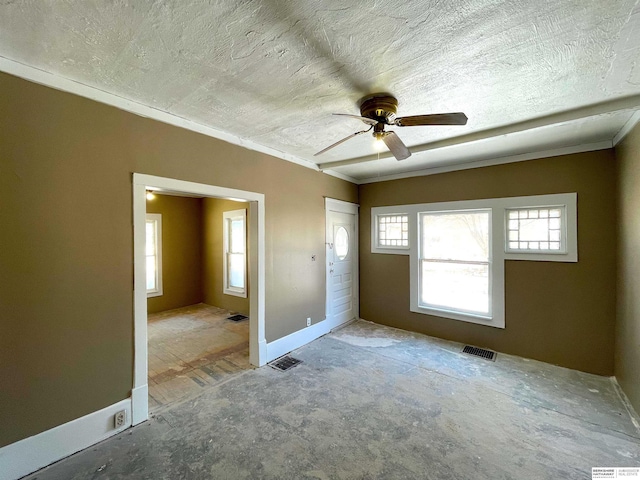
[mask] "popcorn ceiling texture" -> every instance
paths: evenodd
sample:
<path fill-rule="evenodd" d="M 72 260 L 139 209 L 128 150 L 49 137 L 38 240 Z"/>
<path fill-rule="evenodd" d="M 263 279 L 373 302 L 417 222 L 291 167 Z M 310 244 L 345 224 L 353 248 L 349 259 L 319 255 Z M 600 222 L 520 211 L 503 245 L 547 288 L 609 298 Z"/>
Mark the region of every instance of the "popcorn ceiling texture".
<path fill-rule="evenodd" d="M 103 0 L 61 2 L 57 0 L 0 1 L 0 56 L 26 64 L 221 130 L 312 162 L 313 153 L 362 127 L 356 120 L 331 118 L 333 112 L 357 113 L 357 99 L 374 91 L 390 91 L 399 98 L 399 115 L 464 111 L 471 118 L 467 127 L 402 128 L 402 139 L 410 146 L 527 119 L 640 91 L 640 7 L 637 0 L 511 1 L 470 0 L 453 2 L 416 0 L 295 2 L 254 0 L 246 1 L 114 2 Z M 363 135 L 324 155 L 323 162 L 372 154 L 371 140 Z M 617 118 L 616 131 L 629 117 Z"/>

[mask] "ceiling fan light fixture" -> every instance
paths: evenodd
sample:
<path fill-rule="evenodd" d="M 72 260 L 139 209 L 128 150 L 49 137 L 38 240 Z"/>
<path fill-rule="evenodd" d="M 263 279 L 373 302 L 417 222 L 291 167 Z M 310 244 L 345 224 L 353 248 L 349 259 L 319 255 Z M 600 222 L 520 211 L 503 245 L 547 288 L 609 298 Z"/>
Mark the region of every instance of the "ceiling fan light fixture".
<path fill-rule="evenodd" d="M 382 132 L 374 132 L 373 135 L 374 139 L 374 143 L 373 143 L 375 151 L 379 152 L 383 150 L 385 148 L 384 137 L 384 133 Z"/>

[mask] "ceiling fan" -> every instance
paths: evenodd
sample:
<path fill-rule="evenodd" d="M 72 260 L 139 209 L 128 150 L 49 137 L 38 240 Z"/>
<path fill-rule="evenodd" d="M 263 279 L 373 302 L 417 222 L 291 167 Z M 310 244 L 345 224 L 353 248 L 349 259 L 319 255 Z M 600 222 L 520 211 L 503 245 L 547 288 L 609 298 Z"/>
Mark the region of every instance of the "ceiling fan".
<path fill-rule="evenodd" d="M 466 125 L 468 117 L 462 112 L 396 117 L 398 103 L 396 98 L 386 93 L 376 93 L 361 99 L 360 110 L 361 115 L 341 114 L 333 114 L 358 119 L 370 126 L 369 129 L 356 132 L 346 137 L 318 152 L 314 156 L 320 155 L 352 138 L 372 130 L 374 138 L 383 142 L 397 160 L 404 160 L 412 154 L 394 131 L 385 131 L 385 125 L 402 127 L 409 126 L 444 125 Z"/>

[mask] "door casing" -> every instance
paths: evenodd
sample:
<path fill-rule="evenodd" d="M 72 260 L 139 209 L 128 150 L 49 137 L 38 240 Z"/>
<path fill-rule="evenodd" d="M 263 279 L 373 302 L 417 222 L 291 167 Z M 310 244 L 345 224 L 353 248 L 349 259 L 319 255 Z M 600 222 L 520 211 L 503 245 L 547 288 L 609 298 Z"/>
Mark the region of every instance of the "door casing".
<path fill-rule="evenodd" d="M 248 225 L 248 235 L 250 300 L 250 328 L 249 339 L 250 361 L 254 366 L 263 366 L 267 360 L 267 348 L 265 330 L 265 200 L 264 194 L 143 174 L 133 173 L 133 222 L 134 244 L 134 380 L 132 392 L 132 424 L 135 425 L 148 420 L 148 357 L 147 334 L 147 308 L 145 251 L 146 189 L 154 189 L 167 192 L 176 192 L 208 197 L 247 201 L 250 213 Z"/>

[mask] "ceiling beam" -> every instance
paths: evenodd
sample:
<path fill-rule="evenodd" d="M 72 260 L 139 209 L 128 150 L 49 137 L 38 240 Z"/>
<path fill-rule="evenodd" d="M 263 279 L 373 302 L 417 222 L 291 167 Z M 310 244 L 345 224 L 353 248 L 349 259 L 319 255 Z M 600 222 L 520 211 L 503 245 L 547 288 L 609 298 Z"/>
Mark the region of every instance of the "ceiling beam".
<path fill-rule="evenodd" d="M 463 135 L 427 143 L 411 147 L 410 149 L 413 154 L 446 147 L 468 143 L 544 127 L 550 126 L 594 116 L 640 107 L 640 94 L 620 97 L 593 104 L 530 119 L 489 129 L 473 132 Z M 393 158 L 389 152 L 383 155 L 371 155 L 357 158 L 331 162 L 318 163 L 318 168 L 322 170 L 373 161 L 385 158 Z"/>

